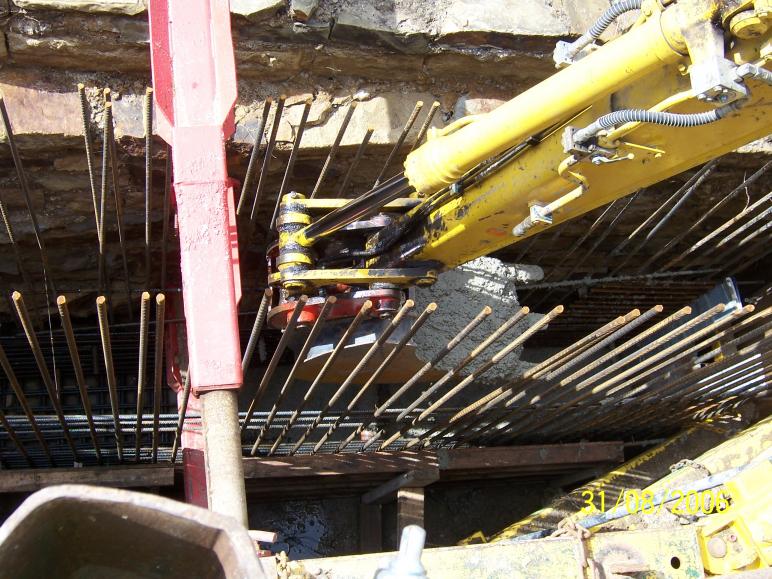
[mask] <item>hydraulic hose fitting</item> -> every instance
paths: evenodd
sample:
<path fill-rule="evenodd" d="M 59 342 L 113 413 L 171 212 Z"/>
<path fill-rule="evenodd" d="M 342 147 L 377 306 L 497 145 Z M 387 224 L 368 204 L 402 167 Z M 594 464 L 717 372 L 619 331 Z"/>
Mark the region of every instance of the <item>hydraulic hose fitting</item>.
<path fill-rule="evenodd" d="M 558 42 L 553 54 L 553 58 L 557 68 L 562 68 L 573 63 L 579 53 L 598 39 L 605 31 L 617 18 L 625 13 L 641 9 L 644 0 L 620 0 L 609 7 L 591 27 L 591 28 L 576 40 L 572 42 Z"/>

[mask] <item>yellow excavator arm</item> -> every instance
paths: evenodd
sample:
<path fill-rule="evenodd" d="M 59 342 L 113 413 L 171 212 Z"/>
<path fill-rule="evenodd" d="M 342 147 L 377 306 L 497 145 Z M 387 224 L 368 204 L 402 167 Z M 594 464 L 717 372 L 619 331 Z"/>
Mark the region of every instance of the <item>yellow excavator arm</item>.
<path fill-rule="evenodd" d="M 772 54 L 772 2 L 768 0 L 623 0 L 614 4 L 590 31 L 573 43 L 559 43 L 554 56 L 559 72 L 489 113 L 461 119 L 441 130 L 433 129 L 426 143 L 408 155 L 403 172 L 354 200 L 308 199 L 296 192 L 283 198 L 276 226 L 280 236 L 270 264 L 270 283 L 296 295 L 334 284 L 362 286 L 384 282 L 398 288 L 431 284 L 441 272 L 514 243 L 770 134 L 772 126 L 772 73 L 766 67 Z M 376 213 L 393 215 L 387 224 L 369 235 L 358 249 L 329 243 L 340 231 Z M 594 42 L 616 17 L 625 12 L 640 11 L 636 23 L 620 37 L 599 46 Z"/>

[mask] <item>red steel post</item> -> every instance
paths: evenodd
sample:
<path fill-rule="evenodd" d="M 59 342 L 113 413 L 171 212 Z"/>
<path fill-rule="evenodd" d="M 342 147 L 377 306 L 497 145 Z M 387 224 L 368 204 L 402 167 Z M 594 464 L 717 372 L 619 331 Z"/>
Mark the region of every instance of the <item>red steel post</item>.
<path fill-rule="evenodd" d="M 181 269 L 189 364 L 193 393 L 202 397 L 208 501 L 211 509 L 234 517 L 246 524 L 246 509 L 235 391 L 243 384 L 237 313 L 240 289 L 233 189 L 227 174 L 225 142 L 234 131 L 233 111 L 237 90 L 228 0 L 150 0 L 149 7 L 152 70 L 158 134 L 171 146 L 181 259 Z"/>

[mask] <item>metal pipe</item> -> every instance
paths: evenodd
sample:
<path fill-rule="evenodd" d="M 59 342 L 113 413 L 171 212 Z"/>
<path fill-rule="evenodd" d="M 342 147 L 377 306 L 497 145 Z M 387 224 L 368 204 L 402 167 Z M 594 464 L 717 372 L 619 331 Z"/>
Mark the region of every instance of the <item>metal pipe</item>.
<path fill-rule="evenodd" d="M 419 100 L 415 104 L 414 108 L 404 126 L 394 146 L 390 152 L 384 165 L 374 183 L 373 188 L 378 187 L 397 153 L 402 146 L 419 113 L 423 106 L 423 102 Z"/>
<path fill-rule="evenodd" d="M 102 462 L 101 450 L 96 433 L 91 404 L 88 393 L 88 388 L 82 367 L 72 326 L 68 308 L 67 301 L 65 296 L 58 296 L 57 301 L 58 309 L 77 383 L 81 399 L 86 416 L 90 433 L 96 456 L 98 463 Z"/>
<path fill-rule="evenodd" d="M 345 133 L 357 105 L 357 101 L 352 101 L 349 106 L 340 127 L 316 182 L 309 197 L 312 199 L 315 198 L 337 152 L 340 144 Z"/>
<path fill-rule="evenodd" d="M 397 329 L 404 318 L 414 306 L 414 300 L 408 299 L 377 338 L 325 406 L 324 412 L 328 411 L 343 395 L 359 374 L 376 354 L 381 350 L 393 332 Z M 313 449 L 312 453 L 317 452 L 326 441 L 335 431 L 347 412 L 348 413 L 359 398 L 360 394 L 357 394 L 347 408 L 345 413 L 342 413 L 322 436 Z M 316 427 L 316 422 L 309 427 L 307 433 L 310 434 Z M 298 442 L 292 453 L 302 444 Z"/>
<path fill-rule="evenodd" d="M 351 402 L 348 407 L 347 412 L 352 411 L 355 405 L 368 390 L 377 382 L 384 370 L 390 366 L 394 360 L 423 325 L 429 317 L 437 308 L 437 304 L 432 301 L 424 310 L 414 322 L 409 329 L 384 359 L 368 380 L 364 384 Z M 341 453 L 352 439 L 364 429 L 365 422 L 353 431 L 350 436 L 343 440 L 336 451 Z"/>
<path fill-rule="evenodd" d="M 260 198 L 267 182 L 270 163 L 272 157 L 281 118 L 286 98 L 286 95 L 281 95 L 278 101 L 268 142 L 263 159 L 257 188 L 253 202 L 250 218 L 250 222 L 254 222 L 259 209 Z"/>
<path fill-rule="evenodd" d="M 247 411 L 245 419 L 241 427 L 242 435 L 248 427 L 256 408 L 265 392 L 284 352 L 290 340 L 294 335 L 297 328 L 297 322 L 299 317 L 303 310 L 308 299 L 304 294 L 297 301 L 290 318 L 263 376 Z"/>
<path fill-rule="evenodd" d="M 36 212 L 32 203 L 30 189 L 20 156 L 17 147 L 13 131 L 6 107 L 3 95 L 0 93 L 0 115 L 2 119 L 13 162 L 21 190 L 23 195 L 40 253 L 41 261 L 43 265 L 45 282 L 50 288 L 54 296 L 58 293 L 54 282 L 46 248 L 37 219 Z"/>
<path fill-rule="evenodd" d="M 257 128 L 254 144 L 251 152 L 244 180 L 237 205 L 236 215 L 241 215 L 245 203 L 251 187 L 257 167 L 257 160 L 259 156 L 259 151 L 267 121 L 273 101 L 272 97 L 267 97 L 264 103 L 262 116 Z"/>
<path fill-rule="evenodd" d="M 422 142 L 440 105 L 439 101 L 434 101 L 431 106 L 424 121 L 417 134 L 410 151 L 411 152 L 417 148 Z"/>
<path fill-rule="evenodd" d="M 164 337 L 165 295 L 162 293 L 156 295 L 156 320 L 155 341 L 154 364 L 154 385 L 153 428 L 152 451 L 152 460 L 155 464 L 158 459 L 158 451 L 160 435 L 159 430 L 159 419 L 161 403 L 162 387 L 162 380 L 164 365 Z"/>
<path fill-rule="evenodd" d="M 203 432 L 205 447 L 205 464 L 209 507 L 212 511 L 232 517 L 245 527 L 248 527 L 243 465 L 238 416 L 238 390 L 215 390 L 201 394 Z"/>
<path fill-rule="evenodd" d="M 117 385 L 112 356 L 109 326 L 108 320 L 106 299 L 103 295 L 96 298 L 97 311 L 100 328 L 100 333 L 103 351 L 106 376 L 113 418 L 114 431 L 118 460 L 123 462 L 123 446 L 122 433 L 119 416 L 119 401 L 117 391 Z"/>
<path fill-rule="evenodd" d="M 112 111 L 112 97 L 110 88 L 104 89 L 105 105 L 105 123 L 108 131 L 109 155 L 110 164 L 115 207 L 116 223 L 124 275 L 127 307 L 130 322 L 133 318 L 133 310 L 131 302 L 131 293 L 127 254 L 123 231 L 122 203 L 119 186 L 119 174 L 117 150 L 114 135 L 114 131 Z"/>
<path fill-rule="evenodd" d="M 285 399 L 290 387 L 294 382 L 296 374 L 304 362 L 309 351 L 316 341 L 319 334 L 323 328 L 332 308 L 338 299 L 334 296 L 329 296 L 325 301 L 303 345 L 297 355 L 294 363 L 279 392 L 279 393 L 264 423 L 259 432 L 256 440 L 252 447 L 250 455 L 254 456 L 256 454 L 260 444 L 267 433 L 278 411 L 279 406 Z"/>
<path fill-rule="evenodd" d="M 284 438 L 289 432 L 294 425 L 316 389 L 323 379 L 327 372 L 334 364 L 338 356 L 342 352 L 349 341 L 354 335 L 359 326 L 369 314 L 372 307 L 372 301 L 366 300 L 355 317 L 338 342 L 335 346 L 312 383 L 307 390 L 299 406 L 292 414 L 287 423 L 269 451 L 268 456 L 272 456 L 276 451 Z"/>
<path fill-rule="evenodd" d="M 143 292 L 141 296 L 140 305 L 139 350 L 137 382 L 137 391 L 136 410 L 137 418 L 135 432 L 135 461 L 139 463 L 141 450 L 142 420 L 143 399 L 147 370 L 148 331 L 149 321 L 149 309 L 151 295 L 147 292 Z"/>
<path fill-rule="evenodd" d="M 186 373 L 183 388 L 183 399 L 180 406 L 174 440 L 171 453 L 170 462 L 175 463 L 178 452 L 187 412 L 192 383 L 190 379 L 190 373 L 189 369 Z"/>
<path fill-rule="evenodd" d="M 365 150 L 369 142 L 374 131 L 373 127 L 368 127 L 351 163 L 338 190 L 338 197 L 344 197 L 354 173 L 362 158 Z"/>
<path fill-rule="evenodd" d="M 75 445 L 70 435 L 66 422 L 57 390 L 55 387 L 38 341 L 22 296 L 19 292 L 13 292 L 12 299 L 27 340 L 36 362 L 38 369 L 62 430 L 64 436 L 76 461 L 80 459 L 76 449 Z"/>
<path fill-rule="evenodd" d="M 54 464 L 51 452 L 38 424 L 35 416 L 29 404 L 29 402 L 1 345 L 0 346 L 0 364 L 19 403 L 50 465 L 53 466 Z"/>
<path fill-rule="evenodd" d="M 146 87 L 144 104 L 143 117 L 145 133 L 145 246 L 145 271 L 146 285 L 150 287 L 151 237 L 152 186 L 152 160 L 153 102 L 152 98 L 153 88 Z"/>

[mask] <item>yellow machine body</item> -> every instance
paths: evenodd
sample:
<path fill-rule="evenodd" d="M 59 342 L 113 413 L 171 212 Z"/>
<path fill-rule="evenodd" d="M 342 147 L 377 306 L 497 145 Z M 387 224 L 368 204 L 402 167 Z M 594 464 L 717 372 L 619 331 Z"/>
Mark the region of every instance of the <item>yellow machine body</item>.
<path fill-rule="evenodd" d="M 429 136 L 429 140 L 406 158 L 404 174 L 416 197 L 428 203 L 496 161 L 497 157 L 520 145 L 519 151 L 500 167 L 464 184 L 461 191 L 434 205 L 433 210 L 414 227 L 408 240 L 384 255 L 373 256 L 360 269 L 318 269 L 312 260 L 291 258 L 297 248 L 311 248 L 322 236 L 310 234 L 308 225 L 280 236 L 279 251 L 285 255 L 281 266 L 270 282 L 297 293 L 328 284 L 384 281 L 404 287 L 431 282 L 435 274 L 497 250 L 705 162 L 769 134 L 772 127 L 772 85 L 749 78 L 740 81 L 748 94 L 733 99 L 737 109 L 715 123 L 686 128 L 632 122 L 598 133 L 594 152 L 580 155 L 566 147 L 566 127 L 584 128 L 608 112 L 630 109 L 677 113 L 705 112 L 722 105 L 719 99 L 695 92 L 694 76 L 709 63 L 750 64 L 764 69 L 772 52 L 772 16 L 766 0 L 747 1 L 725 0 L 683 0 L 667 2 L 644 1 L 640 19 L 627 33 L 595 49 L 562 70 L 488 114 L 465 118 Z M 528 220 L 534 206 L 549 209 L 549 220 L 535 220 L 518 233 L 513 229 Z M 411 208 L 405 203 L 404 220 L 423 209 L 420 203 Z M 754 16 L 740 20 L 746 27 L 736 24 L 737 14 Z M 430 275 L 424 275 L 412 265 L 423 266 Z M 300 199 L 293 202 L 302 205 L 315 201 Z M 393 268 L 406 268 L 401 275 Z"/>

